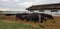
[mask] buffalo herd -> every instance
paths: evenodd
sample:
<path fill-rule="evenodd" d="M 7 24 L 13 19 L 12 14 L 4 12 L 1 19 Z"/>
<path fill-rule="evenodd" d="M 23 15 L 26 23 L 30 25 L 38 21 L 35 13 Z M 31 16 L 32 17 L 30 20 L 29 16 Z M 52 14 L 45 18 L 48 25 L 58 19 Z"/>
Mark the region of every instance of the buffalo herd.
<path fill-rule="evenodd" d="M 49 19 L 50 19 L 54 20 L 53 16 L 49 14 L 41 13 L 20 13 L 18 14 L 6 14 L 6 16 L 9 16 L 16 15 L 16 20 L 19 19 L 23 21 L 26 20 L 26 22 L 30 21 L 40 23 L 38 22 L 43 23 L 43 21 L 45 21 Z"/>

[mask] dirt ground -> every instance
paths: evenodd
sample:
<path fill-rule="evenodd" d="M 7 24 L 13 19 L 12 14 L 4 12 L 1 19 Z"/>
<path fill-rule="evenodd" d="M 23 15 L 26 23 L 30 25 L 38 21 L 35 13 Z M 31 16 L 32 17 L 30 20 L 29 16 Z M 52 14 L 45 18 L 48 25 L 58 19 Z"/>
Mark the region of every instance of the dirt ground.
<path fill-rule="evenodd" d="M 60 29 L 60 16 L 54 16 L 55 23 L 54 24 L 52 20 L 47 20 L 47 22 L 44 22 L 44 23 L 40 24 L 41 26 L 40 27 L 41 29 Z M 32 25 L 33 27 L 39 27 L 39 24 L 38 23 L 35 23 L 30 21 L 29 22 L 21 21 L 21 20 L 16 20 L 16 17 L 15 16 L 4 16 L 2 19 L 3 19 L 3 21 L 8 22 L 8 23 L 23 23 L 27 25 L 29 24 Z M 1 19 L 1 18 L 0 19 Z"/>

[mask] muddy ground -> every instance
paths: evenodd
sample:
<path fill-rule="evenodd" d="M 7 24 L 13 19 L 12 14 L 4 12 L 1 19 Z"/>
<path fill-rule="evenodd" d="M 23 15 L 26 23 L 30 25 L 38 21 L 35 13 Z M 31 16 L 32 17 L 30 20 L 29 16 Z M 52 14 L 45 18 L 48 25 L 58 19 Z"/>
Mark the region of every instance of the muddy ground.
<path fill-rule="evenodd" d="M 40 25 L 42 26 L 39 26 L 39 23 L 35 23 L 30 21 L 28 22 L 22 21 L 18 19 L 17 21 L 15 15 L 13 16 L 8 16 L 0 17 L 0 19 L 6 22 L 11 23 L 23 23 L 27 25 L 29 24 L 33 26 L 33 27 L 40 27 L 42 29 L 60 29 L 60 16 L 54 16 L 55 23 L 54 24 L 52 20 L 46 20 L 48 21 L 41 24 L 40 22 Z"/>

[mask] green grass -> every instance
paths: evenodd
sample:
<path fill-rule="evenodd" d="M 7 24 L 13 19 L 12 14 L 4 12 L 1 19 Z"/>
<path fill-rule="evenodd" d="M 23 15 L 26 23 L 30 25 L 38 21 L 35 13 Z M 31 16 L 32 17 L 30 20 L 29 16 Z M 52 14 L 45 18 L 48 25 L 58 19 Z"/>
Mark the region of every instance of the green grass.
<path fill-rule="evenodd" d="M 24 28 L 31 29 L 40 29 L 37 27 L 32 28 L 31 25 L 25 25 L 22 23 L 19 24 L 15 23 L 9 23 L 1 21 L 0 22 L 0 29 L 26 29 Z"/>

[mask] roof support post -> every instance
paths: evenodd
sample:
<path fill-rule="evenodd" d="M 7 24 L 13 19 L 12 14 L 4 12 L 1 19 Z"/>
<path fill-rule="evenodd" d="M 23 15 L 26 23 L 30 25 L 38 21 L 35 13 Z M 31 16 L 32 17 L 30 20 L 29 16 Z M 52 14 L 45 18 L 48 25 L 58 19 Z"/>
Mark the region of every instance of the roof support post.
<path fill-rule="evenodd" d="M 41 15 L 39 13 L 39 24 L 40 26 Z"/>

